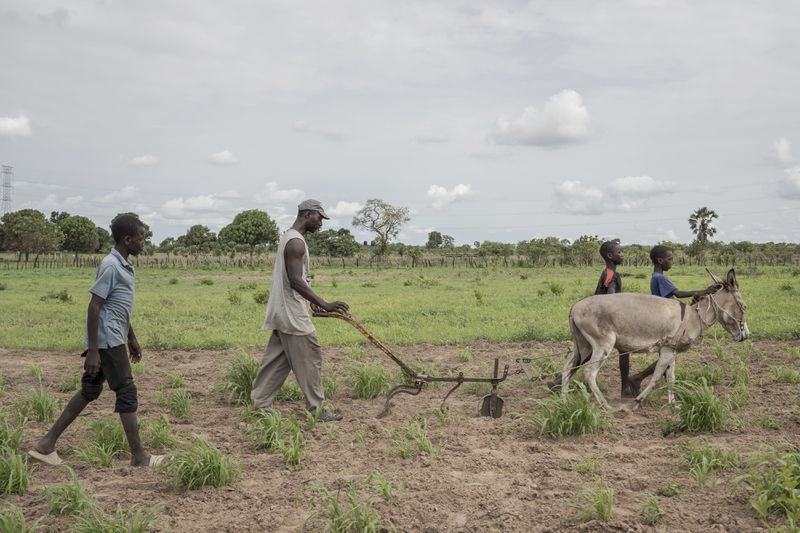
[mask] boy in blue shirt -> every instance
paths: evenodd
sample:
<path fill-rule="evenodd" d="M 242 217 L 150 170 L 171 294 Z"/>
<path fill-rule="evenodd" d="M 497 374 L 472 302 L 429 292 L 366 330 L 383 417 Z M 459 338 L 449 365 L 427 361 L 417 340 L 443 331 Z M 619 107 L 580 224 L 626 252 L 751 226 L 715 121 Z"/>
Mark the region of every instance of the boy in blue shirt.
<path fill-rule="evenodd" d="M 131 466 L 157 466 L 165 456 L 151 455 L 145 452 L 140 441 L 136 412 L 138 408 L 137 390 L 133 380 L 126 343 L 130 351 L 130 361 L 137 362 L 141 359 L 141 349 L 130 323 L 134 297 L 134 270 L 128 261 L 129 255 L 137 256 L 143 249 L 145 242 L 145 231 L 143 223 L 133 214 L 118 215 L 112 222 L 111 229 L 116 245 L 103 260 L 98 268 L 96 279 L 90 290 L 92 297 L 88 307 L 86 324 L 84 373 L 81 382 L 81 390 L 72 397 L 58 419 L 46 435 L 28 452 L 31 457 L 52 465 L 64 464 L 55 449 L 57 440 L 89 403 L 99 397 L 105 380 L 116 395 L 115 411 L 119 414 L 132 454 Z"/>
<path fill-rule="evenodd" d="M 708 289 L 697 291 L 680 291 L 674 284 L 664 273 L 672 268 L 673 260 L 673 252 L 671 248 L 663 245 L 655 245 L 650 252 L 650 257 L 654 267 L 650 285 L 651 294 L 657 296 L 669 298 L 680 298 L 697 297 L 709 294 Z"/>

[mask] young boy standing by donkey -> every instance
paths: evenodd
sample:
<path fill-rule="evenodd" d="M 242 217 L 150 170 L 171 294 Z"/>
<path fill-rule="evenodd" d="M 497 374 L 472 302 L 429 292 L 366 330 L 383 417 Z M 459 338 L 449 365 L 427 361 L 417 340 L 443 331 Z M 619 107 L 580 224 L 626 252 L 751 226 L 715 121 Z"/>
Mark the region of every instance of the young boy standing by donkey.
<path fill-rule="evenodd" d="M 704 296 L 710 292 L 707 290 L 693 291 L 680 291 L 674 284 L 664 273 L 671 269 L 673 262 L 673 252 L 671 248 L 663 245 L 655 245 L 650 252 L 650 257 L 653 264 L 653 272 L 651 278 L 650 289 L 652 295 L 670 298 L 683 298 Z"/>
<path fill-rule="evenodd" d="M 132 377 L 130 362 L 137 362 L 141 359 L 141 350 L 130 321 L 134 299 L 134 270 L 128 261 L 129 255 L 137 256 L 143 249 L 145 241 L 145 226 L 135 215 L 123 214 L 112 220 L 111 231 L 116 245 L 101 263 L 98 269 L 95 282 L 90 289 L 92 296 L 88 307 L 86 324 L 84 373 L 81 382 L 81 390 L 71 399 L 54 425 L 29 453 L 34 458 L 52 465 L 64 464 L 55 449 L 57 440 L 89 403 L 99 397 L 105 380 L 116 395 L 115 411 L 119 414 L 132 454 L 131 466 L 155 466 L 161 463 L 165 456 L 151 455 L 145 452 L 140 441 L 136 413 L 138 406 L 137 390 Z M 130 351 L 130 361 L 126 343 Z"/>

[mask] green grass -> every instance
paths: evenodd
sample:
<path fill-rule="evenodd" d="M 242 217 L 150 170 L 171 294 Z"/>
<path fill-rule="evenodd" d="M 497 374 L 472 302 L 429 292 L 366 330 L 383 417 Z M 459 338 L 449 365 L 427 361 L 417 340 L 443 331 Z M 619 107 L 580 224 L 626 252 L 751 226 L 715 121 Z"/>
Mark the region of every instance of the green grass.
<path fill-rule="evenodd" d="M 392 440 L 399 456 L 404 459 L 420 454 L 424 454 L 430 456 L 437 454 L 438 450 L 434 445 L 427 432 L 427 419 L 423 418 L 418 420 L 411 420 L 402 425 L 400 429 L 396 431 L 392 434 Z"/>
<path fill-rule="evenodd" d="M 596 475 L 599 471 L 599 459 L 590 458 L 579 462 L 571 462 L 570 469 L 574 472 L 584 475 Z"/>
<path fill-rule="evenodd" d="M 43 369 L 40 365 L 35 363 L 30 364 L 26 365 L 25 370 L 26 374 L 31 377 L 35 379 L 41 386 L 43 374 Z"/>
<path fill-rule="evenodd" d="M 259 363 L 247 352 L 241 350 L 237 352 L 229 363 L 226 370 L 221 387 L 225 398 L 228 403 L 239 405 L 246 405 L 251 403 L 250 395 L 252 390 L 254 381 L 259 369 Z"/>
<path fill-rule="evenodd" d="M 796 370 L 792 368 L 777 366 L 779 367 L 772 367 L 772 372 L 776 383 L 781 383 L 796 384 L 800 383 L 800 371 Z"/>
<path fill-rule="evenodd" d="M 321 509 L 313 513 L 306 521 L 306 526 L 313 520 L 317 518 L 327 519 L 327 524 L 321 528 L 312 528 L 308 530 L 321 530 L 332 533 L 378 533 L 385 530 L 381 516 L 373 509 L 370 500 L 362 501 L 355 487 L 351 484 L 346 493 L 345 503 L 340 502 L 340 493 L 330 491 L 320 485 L 314 486 L 322 495 L 320 505 Z"/>
<path fill-rule="evenodd" d="M 199 436 L 195 436 L 195 440 L 191 443 L 187 449 L 176 452 L 171 460 L 166 463 L 166 470 L 171 474 L 173 489 L 178 490 L 193 490 L 205 486 L 219 487 L 232 484 L 241 476 L 241 462 L 224 454 L 218 449 Z"/>
<path fill-rule="evenodd" d="M 554 438 L 571 435 L 581 435 L 598 433 L 609 427 L 610 423 L 599 408 L 592 400 L 591 395 L 582 383 L 573 381 L 569 394 L 565 397 L 559 394 L 539 402 L 532 413 L 526 415 L 526 419 L 532 421 L 539 429 L 541 433 Z"/>
<path fill-rule="evenodd" d="M 701 379 L 701 383 L 684 382 L 676 381 L 673 387 L 673 392 L 675 396 L 675 401 L 671 406 L 672 412 L 677 416 L 677 420 L 670 420 L 664 426 L 663 431 L 664 435 L 675 432 L 718 432 L 726 426 L 729 418 L 728 409 L 724 404 L 714 393 L 713 389 Z"/>
<path fill-rule="evenodd" d="M 94 435 L 94 439 L 88 446 L 76 449 L 75 452 L 78 458 L 88 464 L 92 465 L 108 467 L 112 466 L 114 458 L 129 452 L 127 440 L 121 424 L 118 419 L 110 417 L 105 417 L 89 422 L 89 426 Z"/>
<path fill-rule="evenodd" d="M 681 489 L 677 482 L 673 480 L 668 480 L 667 482 L 659 487 L 657 491 L 658 495 L 669 498 L 677 495 L 681 493 Z"/>
<path fill-rule="evenodd" d="M 413 345 L 422 343 L 451 344 L 479 341 L 500 342 L 514 340 L 569 341 L 568 312 L 579 296 L 593 292 L 599 268 L 506 268 L 502 269 L 428 268 L 415 270 L 433 283 L 402 285 L 409 277 L 409 269 L 340 268 L 314 265 L 318 280 L 337 276 L 337 293 L 345 294 L 354 314 L 383 341 L 392 346 Z M 137 269 L 137 305 L 133 318 L 141 345 L 161 349 L 194 349 L 263 348 L 268 336 L 260 330 L 263 320 L 263 304 L 244 296 L 240 305 L 227 305 L 228 287 L 239 288 L 241 269 L 160 269 L 144 267 Z M 81 349 L 81 340 L 74 335 L 75 324 L 84 323 L 86 309 L 79 297 L 75 305 L 64 305 L 51 300 L 42 303 L 36 296 L 64 287 L 72 294 L 85 294 L 95 271 L 91 268 L 0 270 L 0 281 L 15 287 L 0 298 L 0 315 L 5 319 L 1 344 L 5 348 L 66 351 Z M 794 291 L 780 291 L 779 284 L 791 276 L 784 267 L 764 267 L 765 276 L 740 276 L 739 281 L 747 305 L 747 321 L 756 339 L 790 340 L 800 338 L 800 324 L 793 317 L 800 316 L 800 300 Z M 319 337 L 326 346 L 356 346 L 364 342 L 361 333 L 337 320 L 315 319 Z M 670 277 L 679 286 L 707 287 L 708 278 L 702 267 L 675 266 Z M 214 285 L 202 287 L 195 283 L 170 284 L 169 279 L 199 276 L 214 280 Z M 566 290 L 560 295 L 553 295 L 546 282 L 558 283 Z M 531 306 L 531 298 L 540 286 L 548 293 Z M 647 267 L 625 267 L 629 273 L 650 275 Z M 477 285 L 484 294 L 484 306 L 474 305 Z M 706 333 L 710 339 L 723 332 L 717 325 Z M 361 286 L 368 279 L 376 286 L 369 289 Z M 520 274 L 529 276 L 521 290 Z M 225 313 L 216 312 L 221 304 L 225 304 Z M 489 323 L 499 327 L 486 328 Z"/>
<path fill-rule="evenodd" d="M 720 448 L 710 446 L 705 439 L 692 439 L 682 446 L 683 450 L 684 459 L 689 469 L 690 474 L 695 480 L 700 488 L 705 488 L 709 474 L 713 474 L 717 470 L 729 468 L 735 468 L 739 466 L 739 456 L 736 450 L 725 451 Z"/>
<path fill-rule="evenodd" d="M 578 492 L 571 502 L 571 506 L 576 514 L 576 518 L 581 522 L 587 522 L 593 520 L 597 520 L 602 522 L 606 522 L 610 520 L 613 514 L 614 494 L 613 489 L 607 487 L 601 479 L 598 479 L 596 483 L 592 488 L 584 489 Z"/>
<path fill-rule="evenodd" d="M 4 495 L 11 494 L 16 494 L 21 495 L 25 493 L 30 481 L 30 475 L 28 470 L 26 457 L 9 448 L 2 448 L 0 451 L 0 494 Z"/>
<path fill-rule="evenodd" d="M 391 482 L 387 480 L 383 474 L 378 471 L 367 476 L 366 482 L 375 488 L 383 497 L 387 501 L 391 500 L 394 496 Z"/>
<path fill-rule="evenodd" d="M 0 449 L 10 449 L 16 452 L 20 450 L 20 446 L 24 424 L 24 422 L 15 425 L 11 423 L 9 414 L 4 412 L 0 412 Z"/>
<path fill-rule="evenodd" d="M 121 505 L 117 505 L 115 513 L 111 516 L 97 506 L 93 506 L 80 515 L 73 531 L 77 533 L 144 533 L 151 529 L 157 518 L 158 513 L 163 509 L 164 505 L 159 504 L 148 511 L 139 510 L 135 507 L 129 510 L 124 510 Z"/>
<path fill-rule="evenodd" d="M 653 496 L 649 496 L 646 502 L 640 510 L 640 516 L 644 524 L 651 526 L 655 525 L 666 513 L 661 508 L 657 497 Z"/>
<path fill-rule="evenodd" d="M 339 386 L 336 374 L 333 374 L 329 376 L 322 376 L 322 381 L 324 393 L 324 398 L 327 400 L 331 400 L 335 399 L 336 394 L 338 390 Z"/>
<path fill-rule="evenodd" d="M 800 450 L 792 447 L 785 450 L 770 449 L 751 458 L 747 474 L 739 477 L 738 481 L 749 489 L 751 493 L 749 501 L 752 507 L 762 520 L 766 521 L 775 515 L 782 516 L 787 519 L 787 531 L 796 531 L 796 527 L 800 522 Z"/>
<path fill-rule="evenodd" d="M 247 431 L 252 441 L 255 450 L 279 450 L 284 435 L 287 430 L 289 422 L 283 418 L 280 412 L 276 410 L 264 411 L 260 410 L 256 410 L 252 416 Z"/>
<path fill-rule="evenodd" d="M 283 402 L 291 402 L 303 400 L 303 394 L 298 383 L 293 380 L 287 380 L 281 387 L 276 397 L 276 401 Z"/>
<path fill-rule="evenodd" d="M 384 367 L 378 364 L 372 364 L 365 362 L 355 363 L 347 369 L 347 375 L 352 397 L 356 399 L 372 399 L 384 393 L 387 387 L 388 373 Z"/>
<path fill-rule="evenodd" d="M 723 381 L 723 372 L 721 368 L 714 366 L 709 366 L 706 365 L 697 367 L 679 367 L 676 372 L 676 380 L 696 383 L 700 383 L 704 380 L 709 385 L 720 385 Z"/>
<path fill-rule="evenodd" d="M 48 504 L 48 513 L 55 515 L 74 516 L 79 515 L 88 510 L 95 505 L 94 501 L 86 492 L 83 482 L 77 478 L 74 471 L 70 470 L 72 481 L 69 483 L 59 483 L 45 487 L 45 493 Z"/>
<path fill-rule="evenodd" d="M 81 380 L 82 376 L 78 373 L 74 373 L 68 377 L 61 380 L 56 386 L 56 390 L 60 392 L 65 393 L 76 392 L 81 389 Z"/>
<path fill-rule="evenodd" d="M 34 533 L 41 518 L 32 524 L 28 524 L 23 513 L 18 507 L 11 505 L 11 506 L 0 509 L 0 533 Z"/>
<path fill-rule="evenodd" d="M 23 401 L 17 406 L 17 410 L 21 418 L 26 418 L 43 423 L 52 422 L 59 410 L 59 403 L 58 399 L 50 395 L 49 390 L 42 388 L 38 388 L 30 391 Z"/>
<path fill-rule="evenodd" d="M 152 448 L 161 449 L 170 448 L 178 442 L 173 433 L 173 430 L 166 416 L 162 412 L 154 422 L 143 421 L 141 425 L 144 430 L 147 445 Z"/>
<path fill-rule="evenodd" d="M 192 410 L 191 395 L 189 391 L 182 388 L 172 389 L 159 393 L 156 398 L 156 403 L 162 407 L 166 407 L 171 415 L 179 419 L 185 420 L 189 418 Z"/>
<path fill-rule="evenodd" d="M 177 370 L 167 373 L 164 387 L 172 389 L 179 389 L 185 387 L 185 380 L 183 375 L 180 371 Z"/>

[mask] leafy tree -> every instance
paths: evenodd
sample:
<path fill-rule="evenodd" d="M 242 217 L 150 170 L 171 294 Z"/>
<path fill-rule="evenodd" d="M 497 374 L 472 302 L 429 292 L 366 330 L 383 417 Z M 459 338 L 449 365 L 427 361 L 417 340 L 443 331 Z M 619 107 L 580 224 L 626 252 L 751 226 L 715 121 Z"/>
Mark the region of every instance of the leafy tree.
<path fill-rule="evenodd" d="M 454 247 L 454 237 L 444 234 L 442 236 L 442 242 L 441 246 L 444 248 L 450 248 Z"/>
<path fill-rule="evenodd" d="M 247 245 L 251 258 L 258 244 L 273 246 L 278 242 L 279 237 L 277 225 L 266 212 L 256 209 L 239 212 L 229 225 L 222 228 L 219 233 L 219 240 L 226 244 Z"/>
<path fill-rule="evenodd" d="M 706 243 L 709 237 L 713 237 L 717 230 L 712 225 L 713 220 L 719 218 L 716 212 L 705 207 L 701 207 L 692 213 L 688 220 L 690 228 L 696 236 L 696 240 L 700 243 Z"/>
<path fill-rule="evenodd" d="M 94 251 L 96 253 L 106 253 L 114 246 L 114 242 L 112 237 L 110 233 L 103 228 L 96 226 L 95 230 L 98 240 L 98 244 Z"/>
<path fill-rule="evenodd" d="M 596 257 L 599 257 L 599 249 L 601 241 L 598 235 L 582 235 L 571 244 L 574 257 L 578 260 L 580 264 L 592 265 L 592 264 Z"/>
<path fill-rule="evenodd" d="M 310 252 L 314 255 L 320 255 L 334 257 L 350 257 L 359 251 L 359 245 L 350 231 L 344 228 L 336 230 L 326 230 L 319 232 L 306 234 L 306 239 Z"/>
<path fill-rule="evenodd" d="M 49 220 L 53 223 L 58 224 L 62 221 L 72 216 L 67 212 L 63 211 L 60 212 L 56 211 L 52 211 Z"/>
<path fill-rule="evenodd" d="M 151 240 L 153 233 L 148 224 L 142 221 L 144 227 L 145 235 L 145 244 L 148 245 L 152 244 Z M 137 213 L 132 212 L 118 213 L 112 220 L 112 225 L 114 220 L 123 215 L 130 215 L 140 220 L 141 222 L 141 219 Z M 146 253 L 149 248 L 146 246 L 145 249 Z"/>
<path fill-rule="evenodd" d="M 213 249 L 217 241 L 217 236 L 208 227 L 198 224 L 190 227 L 185 234 L 177 239 L 177 244 L 184 246 L 189 250 L 195 254 L 208 252 Z"/>
<path fill-rule="evenodd" d="M 158 246 L 158 251 L 164 253 L 165 252 L 169 258 L 169 254 L 173 252 L 177 246 L 175 238 L 171 237 L 168 237 L 161 241 L 161 242 Z"/>
<path fill-rule="evenodd" d="M 77 263 L 79 253 L 89 253 L 94 251 L 98 245 L 98 237 L 94 222 L 84 216 L 68 215 L 67 217 L 58 219 L 57 225 L 64 235 L 64 239 L 61 248 L 75 253 L 75 262 Z"/>
<path fill-rule="evenodd" d="M 397 236 L 403 224 L 410 220 L 408 208 L 392 206 L 380 199 L 367 199 L 366 205 L 355 215 L 352 221 L 353 226 L 367 230 L 376 234 L 376 242 L 378 249 L 377 255 L 381 256 L 385 254 L 391 239 Z"/>
<path fill-rule="evenodd" d="M 428 240 L 424 247 L 429 249 L 433 249 L 440 248 L 443 243 L 443 237 L 441 233 L 437 231 L 431 231 L 428 235 Z"/>
<path fill-rule="evenodd" d="M 7 249 L 16 251 L 24 255 L 27 263 L 30 253 L 35 253 L 37 260 L 39 254 L 56 250 L 64 238 L 63 234 L 56 224 L 48 221 L 42 212 L 32 209 L 25 209 L 5 214 L 2 218 L 4 230 L 4 245 Z"/>

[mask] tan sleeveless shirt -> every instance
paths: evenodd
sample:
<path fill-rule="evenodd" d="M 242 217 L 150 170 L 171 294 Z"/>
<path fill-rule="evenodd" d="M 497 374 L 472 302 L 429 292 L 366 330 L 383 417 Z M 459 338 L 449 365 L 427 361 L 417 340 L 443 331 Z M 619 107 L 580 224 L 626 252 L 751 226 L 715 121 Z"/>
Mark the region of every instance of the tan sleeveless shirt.
<path fill-rule="evenodd" d="M 310 284 L 308 247 L 304 238 L 297 230 L 289 229 L 281 237 L 275 261 L 271 290 L 267 305 L 265 322 L 262 329 L 276 330 L 291 335 L 308 335 L 315 332 L 315 328 L 309 316 L 309 302 L 293 289 L 291 288 L 285 264 L 284 253 L 286 245 L 291 239 L 301 239 L 305 248 L 305 253 L 303 259 L 303 278 Z"/>

